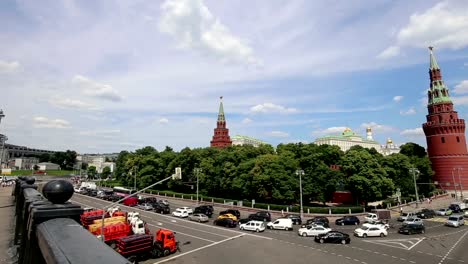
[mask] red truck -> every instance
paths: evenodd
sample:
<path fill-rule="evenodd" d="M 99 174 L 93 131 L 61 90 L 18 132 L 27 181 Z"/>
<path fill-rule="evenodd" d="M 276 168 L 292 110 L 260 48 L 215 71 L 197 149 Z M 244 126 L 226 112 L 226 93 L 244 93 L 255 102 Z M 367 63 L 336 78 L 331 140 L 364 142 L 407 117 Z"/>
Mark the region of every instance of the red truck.
<path fill-rule="evenodd" d="M 129 236 L 120 238 L 117 241 L 117 252 L 128 259 L 131 263 L 136 263 L 140 260 L 151 258 L 157 258 L 166 256 L 179 250 L 179 244 L 176 240 L 173 232 L 169 230 L 165 229 L 159 229 L 156 233 L 154 237 L 150 234 L 134 235 Z"/>
<path fill-rule="evenodd" d="M 138 198 L 136 197 L 129 197 L 122 201 L 123 204 L 127 206 L 133 207 L 138 205 Z"/>

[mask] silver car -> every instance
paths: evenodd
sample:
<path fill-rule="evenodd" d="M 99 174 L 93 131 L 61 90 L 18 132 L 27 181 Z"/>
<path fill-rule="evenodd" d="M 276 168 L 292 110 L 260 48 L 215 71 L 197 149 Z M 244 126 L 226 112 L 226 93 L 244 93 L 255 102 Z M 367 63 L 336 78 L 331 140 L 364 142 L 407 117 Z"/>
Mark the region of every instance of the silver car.
<path fill-rule="evenodd" d="M 453 215 L 455 216 L 450 216 L 445 224 L 446 226 L 459 227 L 463 225 L 464 225 L 464 219 L 462 215 Z"/>
<path fill-rule="evenodd" d="M 208 216 L 204 215 L 206 214 L 197 213 L 196 214 L 192 214 L 189 216 L 189 220 L 193 221 L 202 222 L 208 222 L 209 220 Z"/>
<path fill-rule="evenodd" d="M 138 208 L 146 211 L 153 210 L 153 206 L 151 204 L 145 203 L 144 204 L 138 205 Z"/>

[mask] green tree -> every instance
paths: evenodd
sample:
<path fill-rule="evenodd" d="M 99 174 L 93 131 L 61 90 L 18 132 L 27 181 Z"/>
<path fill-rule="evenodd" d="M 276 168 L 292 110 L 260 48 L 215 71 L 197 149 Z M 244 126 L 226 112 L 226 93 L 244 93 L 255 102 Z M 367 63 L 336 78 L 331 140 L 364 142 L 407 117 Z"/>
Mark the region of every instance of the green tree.
<path fill-rule="evenodd" d="M 110 174 L 111 176 L 111 171 L 110 167 L 104 167 L 101 174 L 101 179 L 105 179 L 109 178 Z"/>
<path fill-rule="evenodd" d="M 90 166 L 88 167 L 88 171 L 87 173 L 89 178 L 94 179 L 96 177 L 97 173 L 96 167 L 94 166 Z"/>
<path fill-rule="evenodd" d="M 426 156 L 427 156 L 427 154 L 424 147 L 421 146 L 415 143 L 410 142 L 405 144 L 400 147 L 400 153 L 409 157 L 415 157 L 422 158 Z"/>

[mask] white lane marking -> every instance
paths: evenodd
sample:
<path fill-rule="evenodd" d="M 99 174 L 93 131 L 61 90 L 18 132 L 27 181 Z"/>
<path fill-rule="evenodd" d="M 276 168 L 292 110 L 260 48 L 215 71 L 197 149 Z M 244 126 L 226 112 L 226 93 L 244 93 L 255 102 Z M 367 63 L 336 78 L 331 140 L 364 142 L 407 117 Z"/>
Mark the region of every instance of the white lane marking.
<path fill-rule="evenodd" d="M 239 235 L 232 237 L 227 238 L 223 240 L 215 242 L 211 244 L 195 249 L 180 254 L 167 259 L 162 260 L 154 263 L 152 264 L 157 264 L 167 262 L 171 260 L 176 259 L 185 255 L 199 251 L 225 242 L 244 236 L 246 234 L 239 234 Z"/>
<path fill-rule="evenodd" d="M 207 239 L 192 235 L 185 233 L 175 230 L 170 229 L 168 228 L 164 228 L 170 230 L 176 233 L 176 234 L 180 234 L 191 237 L 201 240 L 202 240 L 212 243 L 217 242 L 212 240 Z M 150 226 L 158 227 L 158 226 L 153 224 L 147 223 Z"/>
<path fill-rule="evenodd" d="M 416 246 L 424 240 L 426 238 L 422 238 L 422 239 L 415 243 L 415 244 L 408 248 L 408 250 L 410 250 Z"/>
<path fill-rule="evenodd" d="M 442 259 L 439 263 L 440 264 L 444 262 L 453 250 L 462 240 L 468 233 L 468 231 L 464 233 L 456 242 L 450 249 Z"/>

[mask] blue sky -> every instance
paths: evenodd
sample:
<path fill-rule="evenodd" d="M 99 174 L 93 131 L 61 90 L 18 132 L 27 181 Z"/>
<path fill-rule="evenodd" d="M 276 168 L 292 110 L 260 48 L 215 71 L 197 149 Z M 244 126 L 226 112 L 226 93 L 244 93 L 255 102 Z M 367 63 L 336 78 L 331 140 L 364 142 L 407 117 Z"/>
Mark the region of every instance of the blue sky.
<path fill-rule="evenodd" d="M 367 126 L 373 127 L 374 137 L 383 144 L 389 136 L 397 145 L 411 141 L 426 146 L 421 124 L 425 121 L 429 58 L 427 46 L 432 45 L 460 117 L 468 119 L 468 2 L 423 0 L 403 1 L 384 0 L 374 1 L 348 0 L 324 1 L 261 0 L 251 1 L 182 0 L 148 1 L 25 1 L 0 1 L 0 106 L 7 115 L 0 126 L 0 132 L 8 135 L 9 143 L 58 150 L 73 149 L 83 153 L 113 152 L 125 149 L 132 150 L 149 144 L 160 150 L 167 145 L 179 150 L 184 147 L 205 147 L 209 145 L 215 125 L 220 96 L 224 96 L 224 107 L 231 136 L 238 134 L 252 136 L 276 145 L 282 142 L 312 142 L 319 136 L 340 133 L 346 126 L 363 135 Z"/>

